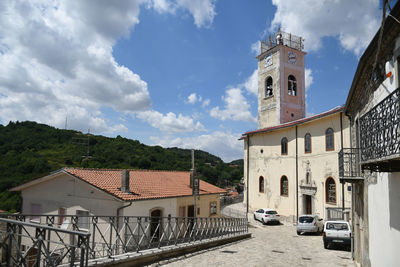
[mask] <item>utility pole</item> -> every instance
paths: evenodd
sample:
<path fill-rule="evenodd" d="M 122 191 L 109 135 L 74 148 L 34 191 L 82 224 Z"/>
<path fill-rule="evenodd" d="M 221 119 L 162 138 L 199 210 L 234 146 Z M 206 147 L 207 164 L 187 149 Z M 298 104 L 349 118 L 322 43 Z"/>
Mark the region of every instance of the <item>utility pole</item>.
<path fill-rule="evenodd" d="M 193 148 L 191 152 L 192 164 L 192 168 L 190 171 L 192 189 L 192 193 L 194 198 L 194 219 L 196 218 L 197 212 L 196 199 L 199 192 L 199 180 L 195 170 L 194 159 L 194 150 Z"/>

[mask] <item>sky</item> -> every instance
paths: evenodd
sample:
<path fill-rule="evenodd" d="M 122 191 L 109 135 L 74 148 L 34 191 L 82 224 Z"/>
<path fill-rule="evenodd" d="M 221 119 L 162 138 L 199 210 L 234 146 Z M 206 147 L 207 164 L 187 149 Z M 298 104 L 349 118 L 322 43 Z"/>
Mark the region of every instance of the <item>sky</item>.
<path fill-rule="evenodd" d="M 306 102 L 307 116 L 320 113 L 344 104 L 360 57 L 379 27 L 382 14 L 380 0 L 305 0 L 157 0 L 117 1 L 99 0 L 71 1 L 47 0 L 2 0 L 0 4 L 0 123 L 6 125 L 11 121 L 35 121 L 62 129 L 66 128 L 111 137 L 119 136 L 137 140 L 148 145 L 200 149 L 221 157 L 226 163 L 243 157 L 243 141 L 238 140 L 245 131 L 257 129 L 257 58 L 260 41 L 280 28 L 285 31 L 305 38 L 306 64 Z"/>

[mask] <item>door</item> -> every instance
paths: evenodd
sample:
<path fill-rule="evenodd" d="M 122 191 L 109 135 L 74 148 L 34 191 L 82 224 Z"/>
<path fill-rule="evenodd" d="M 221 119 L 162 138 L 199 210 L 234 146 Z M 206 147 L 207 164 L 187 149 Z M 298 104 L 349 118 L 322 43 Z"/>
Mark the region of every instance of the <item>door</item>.
<path fill-rule="evenodd" d="M 194 212 L 194 205 L 190 205 L 189 207 L 188 205 L 188 224 L 189 234 L 193 228 L 194 220 L 195 213 Z"/>
<path fill-rule="evenodd" d="M 306 209 L 306 214 L 312 214 L 312 209 L 311 196 L 309 195 L 305 195 Z"/>
<path fill-rule="evenodd" d="M 150 230 L 151 238 L 151 242 L 153 242 L 158 241 L 161 235 L 161 232 L 162 214 L 161 210 L 157 209 L 157 210 L 152 211 L 150 217 L 151 215 Z"/>

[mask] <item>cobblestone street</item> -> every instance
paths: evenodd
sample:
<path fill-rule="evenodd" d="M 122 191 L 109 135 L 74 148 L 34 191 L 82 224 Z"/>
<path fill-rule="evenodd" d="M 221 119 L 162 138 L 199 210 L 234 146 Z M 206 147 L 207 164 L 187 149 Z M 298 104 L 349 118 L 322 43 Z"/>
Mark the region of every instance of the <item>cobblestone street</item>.
<path fill-rule="evenodd" d="M 255 226 L 249 228 L 249 232 L 252 233 L 252 238 L 239 242 L 207 250 L 160 262 L 150 266 L 166 266 L 170 267 L 185 266 L 267 266 L 354 266 L 351 257 L 351 252 L 338 249 L 331 249 L 327 250 L 323 248 L 322 236 L 312 235 L 305 235 L 297 236 L 295 226 L 291 225 L 263 225 L 259 222 L 250 219 L 251 224 Z"/>

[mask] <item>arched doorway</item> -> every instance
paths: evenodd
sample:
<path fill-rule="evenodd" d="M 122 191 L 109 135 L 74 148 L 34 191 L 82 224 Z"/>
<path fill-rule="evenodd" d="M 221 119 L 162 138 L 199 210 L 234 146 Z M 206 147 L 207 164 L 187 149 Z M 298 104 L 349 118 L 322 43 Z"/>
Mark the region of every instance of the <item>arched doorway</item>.
<path fill-rule="evenodd" d="M 152 211 L 151 211 L 150 215 L 151 217 L 150 226 L 150 230 L 151 242 L 154 242 L 159 241 L 159 240 L 161 236 L 162 218 L 162 210 L 160 209 L 156 209 Z"/>

